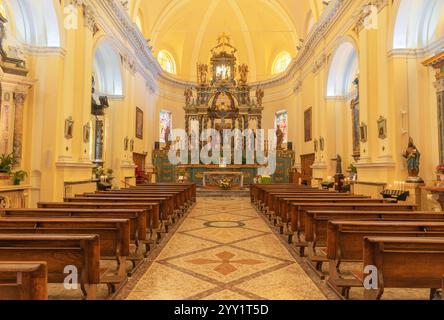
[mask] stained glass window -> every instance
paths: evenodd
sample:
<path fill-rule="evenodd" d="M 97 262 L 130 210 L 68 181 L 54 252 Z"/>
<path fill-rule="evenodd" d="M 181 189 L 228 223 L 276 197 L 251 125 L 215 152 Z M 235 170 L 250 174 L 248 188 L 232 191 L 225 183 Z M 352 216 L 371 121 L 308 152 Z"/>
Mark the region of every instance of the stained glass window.
<path fill-rule="evenodd" d="M 174 59 L 171 54 L 167 51 L 165 50 L 161 50 L 159 53 L 157 58 L 159 63 L 163 70 L 164 70 L 169 73 L 174 74 L 176 74 L 176 65 Z"/>
<path fill-rule="evenodd" d="M 160 143 L 165 143 L 165 133 L 167 128 L 169 128 L 171 132 L 172 126 L 172 113 L 167 111 L 161 111 L 160 114 L 160 140 L 159 138 Z"/>
<path fill-rule="evenodd" d="M 286 71 L 292 60 L 291 56 L 288 52 L 284 51 L 285 52 L 282 52 L 275 58 L 272 69 L 272 73 L 274 74 L 278 74 L 283 72 Z"/>
<path fill-rule="evenodd" d="M 275 128 L 277 129 L 278 126 L 283 131 L 284 135 L 284 139 L 283 143 L 287 143 L 288 141 L 288 136 L 287 117 L 287 111 L 280 111 L 275 114 Z"/>

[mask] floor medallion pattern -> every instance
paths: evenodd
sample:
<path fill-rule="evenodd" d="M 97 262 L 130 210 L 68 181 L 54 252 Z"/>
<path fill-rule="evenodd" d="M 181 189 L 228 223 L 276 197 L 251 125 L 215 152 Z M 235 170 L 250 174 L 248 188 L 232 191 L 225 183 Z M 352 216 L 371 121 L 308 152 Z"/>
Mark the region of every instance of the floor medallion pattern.
<path fill-rule="evenodd" d="M 137 283 L 128 292 L 127 299 L 159 300 L 168 299 L 236 300 L 255 299 L 291 299 L 295 300 L 310 299 L 325 299 L 326 297 L 306 273 L 284 245 L 251 205 L 248 198 L 207 198 L 198 199 L 197 203 Z"/>

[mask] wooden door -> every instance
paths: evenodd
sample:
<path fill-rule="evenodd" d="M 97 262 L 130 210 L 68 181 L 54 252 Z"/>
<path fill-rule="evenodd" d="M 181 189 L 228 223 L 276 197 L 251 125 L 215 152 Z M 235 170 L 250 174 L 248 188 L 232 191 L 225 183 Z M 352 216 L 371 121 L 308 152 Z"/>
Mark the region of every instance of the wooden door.
<path fill-rule="evenodd" d="M 315 154 L 308 154 L 306 155 L 302 155 L 301 158 L 301 184 L 306 184 L 310 186 L 311 186 L 311 182 L 313 177 L 313 169 L 311 168 L 315 161 Z"/>
<path fill-rule="evenodd" d="M 136 165 L 137 165 L 139 173 L 140 172 L 145 172 L 145 165 L 146 155 L 144 154 L 133 153 L 133 160 L 135 164 Z"/>

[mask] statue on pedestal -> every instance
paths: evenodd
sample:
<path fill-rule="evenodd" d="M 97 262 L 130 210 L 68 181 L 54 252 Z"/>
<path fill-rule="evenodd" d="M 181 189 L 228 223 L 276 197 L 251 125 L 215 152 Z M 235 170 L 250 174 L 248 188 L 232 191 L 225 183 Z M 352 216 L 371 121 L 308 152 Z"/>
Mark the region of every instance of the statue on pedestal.
<path fill-rule="evenodd" d="M 239 68 L 240 80 L 239 78 L 240 83 L 245 84 L 246 84 L 248 80 L 248 76 L 249 70 L 248 65 L 244 64 L 240 65 L 239 64 L 238 70 Z"/>
<path fill-rule="evenodd" d="M 256 92 L 256 96 L 257 104 L 258 106 L 262 106 L 263 99 L 264 97 L 264 93 L 263 89 L 259 88 L 257 88 Z"/>
<path fill-rule="evenodd" d="M 170 135 L 171 132 L 169 127 L 166 127 L 165 131 L 164 132 L 165 148 L 165 150 L 169 150 L 171 146 Z"/>
<path fill-rule="evenodd" d="M 277 144 L 277 150 L 281 150 L 282 149 L 282 145 L 285 137 L 284 133 L 281 129 L 280 126 L 277 126 L 276 132 Z"/>
<path fill-rule="evenodd" d="M 407 179 L 407 182 L 416 183 L 423 183 L 423 181 L 421 177 L 419 177 L 420 167 L 420 160 L 421 154 L 417 148 L 416 147 L 412 138 L 409 138 L 409 141 L 408 146 L 403 156 L 406 160 L 407 164 L 407 168 L 409 176 Z"/>
<path fill-rule="evenodd" d="M 193 93 L 191 88 L 187 88 L 184 93 L 185 98 L 185 102 L 187 106 L 191 104 L 191 101 L 193 97 Z"/>
<path fill-rule="evenodd" d="M 204 64 L 197 64 L 197 81 L 200 85 L 204 85 L 207 84 L 207 77 L 208 69 L 208 65 Z"/>

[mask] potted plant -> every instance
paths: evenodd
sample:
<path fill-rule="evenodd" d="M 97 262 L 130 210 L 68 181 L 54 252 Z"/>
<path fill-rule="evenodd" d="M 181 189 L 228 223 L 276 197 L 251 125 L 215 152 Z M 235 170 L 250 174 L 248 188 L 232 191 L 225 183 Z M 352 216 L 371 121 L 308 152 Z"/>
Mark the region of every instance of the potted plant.
<path fill-rule="evenodd" d="M 11 154 L 6 154 L 0 155 L 0 179 L 2 182 L 1 184 L 5 185 L 9 184 L 10 179 L 13 166 L 16 164 L 16 159 L 14 153 L 9 153 Z"/>
<path fill-rule="evenodd" d="M 20 185 L 21 182 L 24 181 L 27 176 L 27 172 L 23 171 L 24 170 L 21 170 L 14 172 L 12 176 L 12 180 L 14 185 Z"/>

